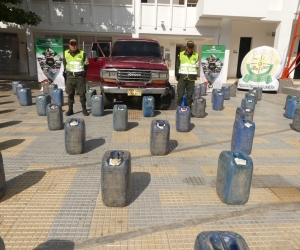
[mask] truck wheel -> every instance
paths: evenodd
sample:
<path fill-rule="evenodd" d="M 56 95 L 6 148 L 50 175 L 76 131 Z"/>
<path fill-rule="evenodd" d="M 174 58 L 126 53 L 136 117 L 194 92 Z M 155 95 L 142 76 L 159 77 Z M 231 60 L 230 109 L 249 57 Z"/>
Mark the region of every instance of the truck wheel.
<path fill-rule="evenodd" d="M 170 107 L 172 99 L 172 96 L 169 92 L 168 94 L 160 98 L 158 102 L 157 109 L 164 110 L 166 110 Z"/>
<path fill-rule="evenodd" d="M 102 96 L 103 94 L 103 101 L 104 109 L 112 109 L 113 107 L 113 95 L 111 94 L 104 94 L 103 92 Z"/>

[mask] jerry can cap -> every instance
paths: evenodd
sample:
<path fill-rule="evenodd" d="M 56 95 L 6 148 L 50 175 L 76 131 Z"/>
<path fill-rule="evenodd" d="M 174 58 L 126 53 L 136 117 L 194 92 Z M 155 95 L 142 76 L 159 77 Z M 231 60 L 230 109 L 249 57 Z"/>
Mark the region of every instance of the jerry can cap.
<path fill-rule="evenodd" d="M 159 121 L 158 123 L 157 121 L 157 127 L 159 127 L 160 129 L 164 129 L 162 128 L 166 125 L 165 124 L 163 121 Z"/>
<path fill-rule="evenodd" d="M 240 158 L 236 158 L 234 159 L 236 163 L 236 164 L 240 165 L 244 165 L 245 167 L 246 163 L 246 160 Z"/>
<path fill-rule="evenodd" d="M 44 97 L 44 95 L 40 95 L 36 98 L 40 99 Z"/>
<path fill-rule="evenodd" d="M 181 111 L 185 112 L 186 110 L 187 112 L 187 108 L 185 107 L 181 107 Z"/>
<path fill-rule="evenodd" d="M 52 109 L 56 109 L 57 107 L 57 105 L 53 104 L 51 104 L 50 107 Z"/>
<path fill-rule="evenodd" d="M 72 126 L 77 126 L 79 124 L 78 120 L 75 119 L 73 120 L 69 123 L 71 127 Z"/>
<path fill-rule="evenodd" d="M 117 108 L 118 110 L 122 110 L 125 109 L 121 106 L 118 106 Z"/>
<path fill-rule="evenodd" d="M 109 161 L 109 165 L 116 166 L 120 165 L 121 163 L 121 159 L 119 158 L 110 158 Z"/>
<path fill-rule="evenodd" d="M 248 128 L 252 126 L 253 125 L 249 122 L 246 122 L 245 124 L 246 128 L 247 126 Z"/>

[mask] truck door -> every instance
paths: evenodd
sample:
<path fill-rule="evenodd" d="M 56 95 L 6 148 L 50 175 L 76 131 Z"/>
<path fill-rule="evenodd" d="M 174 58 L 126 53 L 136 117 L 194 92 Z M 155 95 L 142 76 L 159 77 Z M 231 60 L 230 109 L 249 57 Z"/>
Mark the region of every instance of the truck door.
<path fill-rule="evenodd" d="M 100 70 L 103 66 L 104 62 L 110 57 L 111 53 L 111 42 L 94 42 L 84 41 L 83 44 L 83 49 L 88 57 L 89 61 L 89 67 L 87 71 L 86 78 L 87 81 L 100 82 Z"/>

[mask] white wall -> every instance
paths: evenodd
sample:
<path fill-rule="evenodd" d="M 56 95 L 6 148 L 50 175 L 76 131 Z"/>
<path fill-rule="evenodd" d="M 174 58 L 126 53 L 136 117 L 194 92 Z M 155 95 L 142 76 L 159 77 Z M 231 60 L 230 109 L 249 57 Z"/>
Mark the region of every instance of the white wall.
<path fill-rule="evenodd" d="M 236 77 L 238 58 L 239 45 L 241 37 L 252 37 L 251 49 L 255 48 L 259 46 L 269 46 L 273 47 L 274 43 L 274 37 L 271 36 L 272 32 L 276 30 L 276 23 L 268 22 L 250 22 L 232 21 L 232 28 L 231 47 L 229 60 L 228 73 L 228 78 L 232 77 L 234 78 Z M 233 52 L 237 51 L 237 53 Z"/>

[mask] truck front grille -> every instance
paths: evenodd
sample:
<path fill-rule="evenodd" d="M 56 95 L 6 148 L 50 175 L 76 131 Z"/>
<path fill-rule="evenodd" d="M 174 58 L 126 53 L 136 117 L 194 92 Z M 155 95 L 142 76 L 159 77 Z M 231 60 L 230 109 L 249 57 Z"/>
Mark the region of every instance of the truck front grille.
<path fill-rule="evenodd" d="M 151 71 L 147 70 L 118 70 L 118 81 L 129 82 L 150 82 L 151 78 Z"/>

